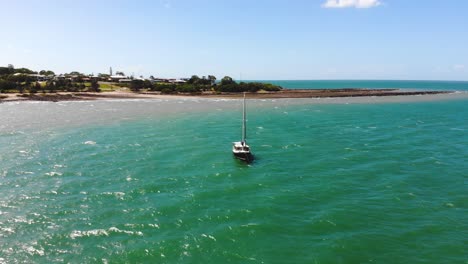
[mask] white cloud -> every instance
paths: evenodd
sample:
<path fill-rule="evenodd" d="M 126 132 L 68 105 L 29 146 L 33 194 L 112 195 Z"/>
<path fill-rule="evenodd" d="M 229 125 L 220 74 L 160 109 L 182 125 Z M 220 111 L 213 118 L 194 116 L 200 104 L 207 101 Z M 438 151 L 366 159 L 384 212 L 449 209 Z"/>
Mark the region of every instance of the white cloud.
<path fill-rule="evenodd" d="M 458 65 L 454 65 L 453 68 L 454 71 L 464 71 L 466 68 L 466 66 L 461 64 L 456 64 Z"/>
<path fill-rule="evenodd" d="M 327 8 L 353 8 L 351 7 L 358 8 L 369 8 L 378 6 L 382 4 L 379 0 L 326 0 L 326 2 L 322 4 L 322 7 Z"/>

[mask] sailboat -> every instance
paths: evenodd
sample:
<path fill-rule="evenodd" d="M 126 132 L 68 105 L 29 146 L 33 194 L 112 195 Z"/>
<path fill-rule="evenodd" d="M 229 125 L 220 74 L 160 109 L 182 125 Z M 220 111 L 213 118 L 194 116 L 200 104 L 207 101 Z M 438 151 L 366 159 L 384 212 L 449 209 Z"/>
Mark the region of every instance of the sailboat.
<path fill-rule="evenodd" d="M 237 142 L 233 142 L 233 146 L 232 151 L 234 156 L 238 159 L 246 162 L 249 163 L 253 161 L 253 156 L 251 152 L 250 148 L 246 141 L 246 111 L 245 98 L 245 94 L 244 92 L 243 103 L 243 110 L 242 131 L 242 137 L 241 141 Z"/>

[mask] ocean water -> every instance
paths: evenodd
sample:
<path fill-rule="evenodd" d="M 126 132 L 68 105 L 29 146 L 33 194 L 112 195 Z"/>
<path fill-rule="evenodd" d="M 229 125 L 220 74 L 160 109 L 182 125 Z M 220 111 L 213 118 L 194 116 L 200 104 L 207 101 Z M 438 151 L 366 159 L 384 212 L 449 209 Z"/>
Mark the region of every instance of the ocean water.
<path fill-rule="evenodd" d="M 264 82 L 282 86 L 282 87 L 290 89 L 330 89 L 353 88 L 366 88 L 373 89 L 371 88 L 384 89 L 401 89 L 424 90 L 435 90 L 468 91 L 468 81 L 430 81 L 408 80 L 266 80 L 258 82 Z"/>
<path fill-rule="evenodd" d="M 248 100 L 248 138 L 257 160 L 249 166 L 232 158 L 231 142 L 240 139 L 241 100 L 188 99 L 43 103 L 0 103 L 0 263 L 373 263 L 466 263 L 468 235 L 468 99 L 462 98 L 453 100 L 419 101 L 369 101 L 365 99 L 301 100 Z"/>

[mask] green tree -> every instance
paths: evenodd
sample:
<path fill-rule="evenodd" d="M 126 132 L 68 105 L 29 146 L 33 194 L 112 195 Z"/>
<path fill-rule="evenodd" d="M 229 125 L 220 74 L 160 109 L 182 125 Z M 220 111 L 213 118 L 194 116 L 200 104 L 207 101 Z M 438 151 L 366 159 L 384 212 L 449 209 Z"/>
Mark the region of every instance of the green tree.
<path fill-rule="evenodd" d="M 28 86 L 33 82 L 35 78 L 31 76 L 24 74 L 16 74 L 14 75 L 9 75 L 7 78 L 9 81 L 14 82 L 16 87 L 14 88 L 16 89 L 21 93 L 23 93 L 26 87 L 30 87 Z"/>
<path fill-rule="evenodd" d="M 210 85 L 213 86 L 216 82 L 216 77 L 212 75 L 208 75 L 208 80 L 210 81 Z"/>
<path fill-rule="evenodd" d="M 83 74 L 77 71 L 73 71 L 69 73 L 69 75 L 73 75 L 82 76 Z"/>
<path fill-rule="evenodd" d="M 191 84 L 183 84 L 181 85 L 177 85 L 176 87 L 176 91 L 182 93 L 195 93 L 200 92 L 200 90 L 199 86 Z"/>
<path fill-rule="evenodd" d="M 14 73 L 14 69 L 12 69 L 8 67 L 0 67 L 0 76 L 2 76 L 12 74 Z"/>
<path fill-rule="evenodd" d="M 221 81 L 221 85 L 230 85 L 235 83 L 235 82 L 231 77 L 227 76 L 226 76 L 222 78 Z"/>
<path fill-rule="evenodd" d="M 34 93 L 33 94 L 38 92 L 38 91 L 42 89 L 42 87 L 40 83 L 39 82 L 35 82 L 35 83 L 31 85 L 30 90 L 29 88 L 30 93 Z"/>
<path fill-rule="evenodd" d="M 84 83 L 81 83 L 77 86 L 79 86 L 78 90 L 79 88 L 79 91 L 84 91 L 86 89 L 86 85 Z"/>
<path fill-rule="evenodd" d="M 39 73 L 39 74 L 47 76 L 52 76 L 56 74 L 52 71 L 50 70 L 49 70 L 41 70 Z"/>
<path fill-rule="evenodd" d="M 105 78 L 107 79 L 111 76 L 108 74 L 99 73 L 98 76 L 100 78 Z"/>
<path fill-rule="evenodd" d="M 101 90 L 100 91 L 100 86 L 98 82 L 94 77 L 91 81 L 90 91 L 95 92 L 100 92 Z"/>
<path fill-rule="evenodd" d="M 46 83 L 44 91 L 46 88 L 49 92 L 53 92 L 57 90 L 57 86 L 55 81 L 50 81 L 46 82 Z"/>
<path fill-rule="evenodd" d="M 133 91 L 138 91 L 143 88 L 144 88 L 144 82 L 143 80 L 135 79 L 130 82 L 130 89 Z"/>
<path fill-rule="evenodd" d="M 199 84 L 199 83 L 201 79 L 200 80 L 199 76 L 195 75 L 192 75 L 190 79 L 188 81 L 189 84 Z"/>
<path fill-rule="evenodd" d="M 161 93 L 166 94 L 170 94 L 175 92 L 177 87 L 177 85 L 173 84 L 155 84 L 153 89 L 155 90 L 153 91 L 161 91 Z"/>
<path fill-rule="evenodd" d="M 147 89 L 152 90 L 153 86 L 153 83 L 152 82 L 148 80 L 144 80 L 143 87 Z"/>
<path fill-rule="evenodd" d="M 31 70 L 26 68 L 16 68 L 18 69 L 14 69 L 14 73 L 29 74 L 36 74 L 37 72 Z"/>
<path fill-rule="evenodd" d="M 9 90 L 12 90 L 16 88 L 16 83 L 8 80 L 0 79 L 0 93 L 3 93 Z"/>

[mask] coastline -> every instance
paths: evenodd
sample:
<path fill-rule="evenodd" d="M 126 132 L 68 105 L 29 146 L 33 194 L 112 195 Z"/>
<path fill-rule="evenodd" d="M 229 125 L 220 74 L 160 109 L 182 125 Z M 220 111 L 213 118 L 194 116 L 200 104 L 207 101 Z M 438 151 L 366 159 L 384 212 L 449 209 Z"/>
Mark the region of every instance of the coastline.
<path fill-rule="evenodd" d="M 242 97 L 243 93 L 218 93 L 206 92 L 194 94 L 162 94 L 158 92 L 134 92 L 118 90 L 120 91 L 102 92 L 62 92 L 50 94 L 0 94 L 0 103 L 5 102 L 34 101 L 47 101 L 51 102 L 68 101 L 112 100 L 117 99 L 172 99 L 203 98 L 230 99 L 237 99 Z M 394 89 L 362 89 L 357 88 L 353 89 L 312 89 L 308 90 L 304 89 L 297 90 L 291 89 L 286 89 L 275 92 L 266 92 L 246 93 L 248 99 L 287 99 L 296 98 L 300 99 L 311 98 L 335 98 L 358 97 L 384 97 L 395 96 L 399 97 L 408 96 L 429 96 L 457 94 L 453 91 L 421 91 Z"/>

